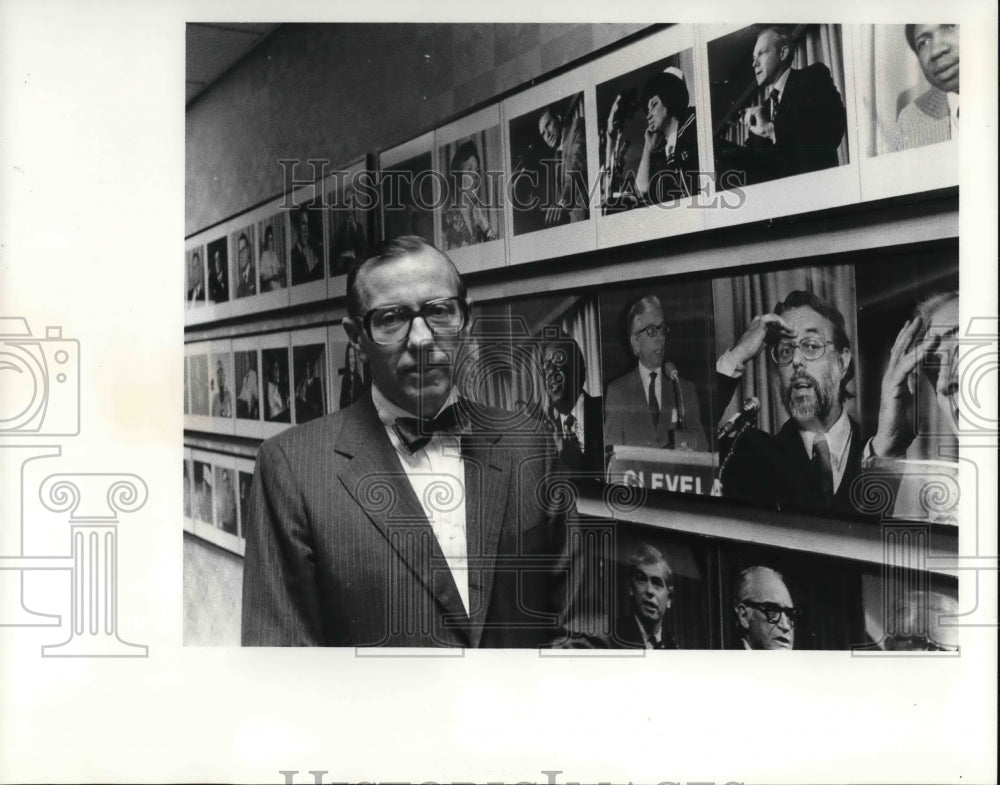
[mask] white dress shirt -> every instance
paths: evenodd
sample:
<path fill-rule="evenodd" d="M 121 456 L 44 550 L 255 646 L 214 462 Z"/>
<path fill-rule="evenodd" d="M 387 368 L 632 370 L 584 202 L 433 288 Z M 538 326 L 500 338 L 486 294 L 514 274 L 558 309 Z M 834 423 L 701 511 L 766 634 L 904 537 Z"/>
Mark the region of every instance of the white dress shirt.
<path fill-rule="evenodd" d="M 434 433 L 426 446 L 410 454 L 395 431 L 394 424 L 397 417 L 413 417 L 413 415 L 390 401 L 373 384 L 372 399 L 380 419 L 393 446 L 409 482 L 433 531 L 453 577 L 466 612 L 470 611 L 464 475 L 464 464 L 461 454 L 461 438 L 458 434 Z M 457 395 L 453 389 L 441 410 L 457 401 Z"/>
<path fill-rule="evenodd" d="M 640 362 L 637 366 L 637 370 L 640 376 L 642 390 L 648 405 L 649 401 L 649 394 L 650 374 L 655 372 L 654 389 L 661 413 L 663 408 L 663 377 L 664 375 L 662 367 L 658 369 L 651 369 L 647 368 Z M 676 406 L 671 408 L 670 418 L 671 424 L 676 424 L 678 420 L 678 412 Z"/>

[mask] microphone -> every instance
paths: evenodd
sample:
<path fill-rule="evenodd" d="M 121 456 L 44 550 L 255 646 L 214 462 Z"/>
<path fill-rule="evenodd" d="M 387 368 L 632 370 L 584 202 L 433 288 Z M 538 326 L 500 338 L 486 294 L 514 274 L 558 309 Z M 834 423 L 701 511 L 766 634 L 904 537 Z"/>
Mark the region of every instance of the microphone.
<path fill-rule="evenodd" d="M 673 363 L 668 361 L 664 365 L 664 371 L 668 379 L 672 381 L 673 385 L 677 416 L 676 427 L 681 430 L 685 429 L 685 409 L 684 404 L 678 371 L 676 367 Z"/>
<path fill-rule="evenodd" d="M 717 438 L 722 439 L 741 429 L 746 425 L 755 423 L 760 409 L 760 403 L 757 397 L 751 396 L 744 400 L 740 410 L 728 420 L 719 428 Z"/>

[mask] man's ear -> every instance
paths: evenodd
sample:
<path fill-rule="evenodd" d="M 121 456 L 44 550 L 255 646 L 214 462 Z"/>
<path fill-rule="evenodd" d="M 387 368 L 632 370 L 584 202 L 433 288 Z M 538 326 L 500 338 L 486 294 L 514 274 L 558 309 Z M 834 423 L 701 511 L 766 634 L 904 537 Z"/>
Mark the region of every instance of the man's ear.
<path fill-rule="evenodd" d="M 849 348 L 845 348 L 838 353 L 841 369 L 841 374 L 842 376 L 846 375 L 850 367 L 852 360 L 852 354 Z"/>
<path fill-rule="evenodd" d="M 738 604 L 735 609 L 740 627 L 744 630 L 749 629 L 749 610 L 744 604 Z"/>
<path fill-rule="evenodd" d="M 779 58 L 782 63 L 790 63 L 791 55 L 791 51 L 790 47 L 786 44 L 781 47 L 781 51 L 779 53 Z"/>

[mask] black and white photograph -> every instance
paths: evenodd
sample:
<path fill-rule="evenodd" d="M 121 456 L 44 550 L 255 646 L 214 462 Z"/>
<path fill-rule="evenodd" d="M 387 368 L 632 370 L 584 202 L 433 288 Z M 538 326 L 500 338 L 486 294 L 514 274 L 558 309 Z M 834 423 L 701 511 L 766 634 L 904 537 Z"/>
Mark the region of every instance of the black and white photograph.
<path fill-rule="evenodd" d="M 236 415 L 237 419 L 254 420 L 260 420 L 260 378 L 258 364 L 258 351 L 254 350 L 234 352 L 234 380 L 236 388 L 235 399 Z"/>
<path fill-rule="evenodd" d="M 615 649 L 673 650 L 680 649 L 708 649 L 721 647 L 718 632 L 720 609 L 709 552 L 705 542 L 694 538 L 668 534 L 656 528 L 643 526 L 628 526 L 617 532 L 612 573 L 612 598 L 605 622 L 606 637 L 598 638 L 597 646 Z"/>
<path fill-rule="evenodd" d="M 293 366 L 293 383 L 295 388 L 294 403 L 294 423 L 304 423 L 322 416 L 327 413 L 327 396 L 326 348 L 324 343 L 320 344 L 294 345 L 292 350 Z"/>
<path fill-rule="evenodd" d="M 187 251 L 185 255 L 186 271 L 186 289 L 185 300 L 187 309 L 194 308 L 205 304 L 206 298 L 205 250 L 201 245 Z"/>
<path fill-rule="evenodd" d="M 859 59 L 856 75 L 859 113 L 859 135 L 862 154 L 862 187 L 864 198 L 874 199 L 958 185 L 960 109 L 959 108 L 960 28 L 957 24 L 876 24 L 857 27 Z"/>
<path fill-rule="evenodd" d="M 232 357 L 230 353 L 224 351 L 210 355 L 210 372 L 209 389 L 211 404 L 211 416 L 215 418 L 230 419 L 234 417 L 236 413 Z"/>
<path fill-rule="evenodd" d="M 266 293 L 287 288 L 289 279 L 286 258 L 286 222 L 282 213 L 276 214 L 258 222 L 256 228 L 258 244 L 257 253 L 259 267 L 260 293 Z"/>
<path fill-rule="evenodd" d="M 601 320 L 601 349 L 604 377 L 604 437 L 610 481 L 675 492 L 717 495 L 715 463 L 711 450 L 714 444 L 714 407 L 708 349 L 711 332 L 711 290 L 706 280 L 663 280 L 602 292 L 599 296 Z"/>
<path fill-rule="evenodd" d="M 443 173 L 447 179 L 447 202 L 442 209 L 442 237 L 444 250 L 452 250 L 501 239 L 503 235 L 501 197 L 503 184 L 499 125 L 439 147 L 439 159 L 448 166 Z"/>
<path fill-rule="evenodd" d="M 427 134 L 404 144 L 381 153 L 379 160 L 379 192 L 381 203 L 382 227 L 382 238 L 387 239 L 407 235 L 419 236 L 430 242 L 435 243 L 434 208 L 440 198 L 440 190 L 433 165 L 432 146 L 432 134 Z"/>
<path fill-rule="evenodd" d="M 329 327 L 330 338 L 329 343 L 332 374 L 330 402 L 337 404 L 331 409 L 335 411 L 344 409 L 369 394 L 371 381 L 367 365 L 358 347 L 351 343 L 340 325 Z"/>
<path fill-rule="evenodd" d="M 375 186 L 377 182 L 375 173 L 368 168 L 368 159 L 364 157 L 354 163 L 336 171 L 326 178 L 326 195 L 329 247 L 329 274 L 331 278 L 346 275 L 355 261 L 361 257 L 374 242 L 373 229 L 375 208 L 377 207 Z"/>
<path fill-rule="evenodd" d="M 208 268 L 208 299 L 210 303 L 216 304 L 227 303 L 231 300 L 227 238 L 223 236 L 207 244 Z"/>
<path fill-rule="evenodd" d="M 230 234 L 230 245 L 234 249 L 235 261 L 234 267 L 235 285 L 235 299 L 241 299 L 255 296 L 259 291 L 257 258 L 255 254 L 254 228 L 252 224 L 241 228 Z"/>
<path fill-rule="evenodd" d="M 988 0 L 804 4 L 516 3 L 127 3 L 0 0 L 0 719 L 0 782 L 523 783 L 956 783 L 997 783 L 997 634 L 1000 329 L 997 244 L 1000 8 Z"/>
<path fill-rule="evenodd" d="M 958 140 L 959 111 L 960 27 L 954 24 L 906 24 L 902 25 L 871 25 L 864 28 L 862 38 L 863 67 L 858 71 L 862 81 L 859 92 L 863 103 L 862 126 L 865 137 L 865 155 L 874 156 Z"/>
<path fill-rule="evenodd" d="M 525 297 L 509 303 L 509 322 L 512 362 L 509 390 L 504 390 L 495 405 L 517 412 L 529 413 L 540 421 L 542 431 L 547 434 L 555 449 L 560 472 L 587 482 L 601 478 L 604 467 L 604 457 L 599 314 L 595 295 Z"/>
<path fill-rule="evenodd" d="M 996 272 L 988 231 L 995 223 L 995 95 L 995 12 L 972 14 L 960 0 L 949 24 L 916 24 L 921 9 L 843 9 L 816 23 L 762 6 L 749 15 L 709 8 L 704 23 L 625 21 L 578 23 L 555 10 L 546 24 L 471 21 L 451 11 L 430 22 L 187 23 L 183 235 L 185 253 L 183 491 L 170 479 L 183 533 L 181 640 L 189 660 L 205 669 L 221 707 L 242 706 L 241 723 L 214 723 L 225 711 L 204 711 L 205 737 L 228 745 L 233 727 L 270 741 L 238 747 L 250 762 L 220 775 L 226 780 L 477 781 L 485 778 L 470 745 L 455 745 L 455 707 L 487 707 L 483 739 L 519 724 L 517 764 L 489 776 L 526 782 L 988 781 L 994 734 L 953 725 L 957 704 L 981 718 L 996 708 L 972 662 L 989 659 L 995 594 L 985 554 L 995 552 L 994 492 L 995 442 Z M 354 762 L 369 742 L 366 722 L 339 720 L 347 704 L 405 726 L 413 741 L 374 762 Z M 573 747 L 565 762 L 543 748 L 553 735 L 522 711 L 530 702 L 557 707 Z M 788 755 L 763 755 L 744 718 L 779 733 Z M 212 246 L 227 244 L 226 300 L 213 296 Z M 958 34 L 966 48 L 964 139 L 959 160 Z M 316 759 L 315 728 L 324 728 L 352 754 Z M 226 38 L 250 45 L 213 75 L 205 52 L 224 52 Z M 194 250 L 204 266 L 205 307 L 192 307 Z M 157 423 L 131 423 L 137 446 Z"/>
<path fill-rule="evenodd" d="M 723 649 L 740 651 L 848 650 L 868 644 L 865 629 L 866 610 L 862 593 L 862 572 L 860 565 L 799 551 L 740 543 L 722 545 L 719 557 L 719 584 L 721 588 L 721 624 Z"/>
<path fill-rule="evenodd" d="M 586 128 L 583 92 L 576 92 L 509 120 L 510 158 L 510 195 L 514 234 L 520 235 L 549 228 L 588 220 L 590 216 Z"/>
<path fill-rule="evenodd" d="M 212 467 L 206 462 L 195 460 L 193 464 L 192 489 L 192 517 L 197 521 L 210 525 L 214 525 L 214 511 Z"/>
<path fill-rule="evenodd" d="M 264 374 L 263 385 L 263 396 L 264 400 L 263 411 L 265 421 L 279 423 L 291 423 L 291 406 L 289 364 L 287 347 L 277 349 L 267 349 L 262 352 L 262 362 Z"/>
<path fill-rule="evenodd" d="M 719 444 L 723 497 L 755 500 L 782 509 L 820 510 L 849 515 L 876 515 L 956 523 L 954 485 L 957 460 L 957 362 L 958 282 L 957 247 L 933 244 L 881 254 L 876 266 L 847 259 L 821 267 L 794 267 L 713 281 L 716 344 L 715 383 L 723 427 L 733 424 Z M 927 485 L 935 487 L 934 499 L 927 498 Z"/>
<path fill-rule="evenodd" d="M 209 359 L 206 348 L 203 352 L 189 355 L 186 359 L 188 368 L 190 384 L 190 411 L 192 415 L 210 416 L 210 408 Z"/>
<path fill-rule="evenodd" d="M 694 92 L 695 86 L 693 49 L 687 49 L 598 85 L 596 89 L 601 144 L 599 150 L 601 166 L 601 213 L 607 215 L 694 196 L 704 188 L 700 173 L 698 122 Z"/>
<path fill-rule="evenodd" d="M 290 258 L 290 273 L 291 285 L 295 286 L 324 280 L 323 225 L 323 213 L 321 204 L 308 203 L 299 205 L 288 212 L 289 235 L 292 239 Z"/>
<path fill-rule="evenodd" d="M 227 533 L 235 535 L 238 533 L 237 524 L 236 490 L 234 479 L 234 473 L 233 469 L 214 466 L 214 481 L 215 523 L 216 527 Z"/>
<path fill-rule="evenodd" d="M 843 39 L 841 25 L 789 24 L 758 24 L 708 42 L 708 64 L 711 93 L 711 116 L 717 191 L 745 186 L 841 166 L 849 162 Z"/>

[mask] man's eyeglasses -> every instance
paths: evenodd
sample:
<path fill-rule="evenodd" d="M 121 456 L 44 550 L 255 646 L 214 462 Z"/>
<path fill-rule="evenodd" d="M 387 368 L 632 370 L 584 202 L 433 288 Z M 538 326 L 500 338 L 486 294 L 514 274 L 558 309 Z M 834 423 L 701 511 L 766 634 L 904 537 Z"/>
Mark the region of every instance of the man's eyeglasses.
<path fill-rule="evenodd" d="M 434 300 L 424 303 L 418 310 L 402 305 L 380 307 L 368 311 L 362 318 L 362 326 L 370 339 L 378 345 L 395 345 L 407 339 L 414 319 L 419 316 L 423 319 L 435 337 L 453 337 L 458 335 L 466 324 L 468 317 L 468 303 L 458 296 Z"/>
<path fill-rule="evenodd" d="M 801 617 L 801 612 L 797 609 L 779 605 L 775 603 L 767 602 L 759 602 L 744 600 L 741 604 L 759 611 L 764 615 L 768 623 L 776 625 L 779 621 L 782 613 L 784 613 L 790 625 L 794 626 Z"/>
<path fill-rule="evenodd" d="M 635 331 L 633 334 L 637 337 L 642 334 L 651 339 L 663 336 L 669 333 L 669 327 L 664 323 L 653 324 L 641 329 Z"/>
<path fill-rule="evenodd" d="M 800 350 L 805 360 L 819 360 L 824 354 L 827 346 L 833 344 L 833 341 L 823 341 L 813 338 L 805 338 L 798 342 L 782 341 L 770 347 L 770 357 L 779 366 L 789 365 L 792 361 L 796 348 Z"/>

